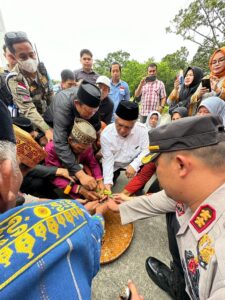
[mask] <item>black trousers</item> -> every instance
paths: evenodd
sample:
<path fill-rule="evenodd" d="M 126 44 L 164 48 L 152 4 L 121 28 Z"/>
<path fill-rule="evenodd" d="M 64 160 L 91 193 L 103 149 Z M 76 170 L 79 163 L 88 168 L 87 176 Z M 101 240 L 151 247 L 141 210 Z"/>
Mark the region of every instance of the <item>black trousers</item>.
<path fill-rule="evenodd" d="M 173 286 L 174 290 L 176 290 L 177 297 L 175 299 L 189 300 L 190 299 L 185 290 L 185 283 L 184 274 L 182 266 L 179 252 L 176 237 L 176 235 L 179 230 L 180 226 L 176 217 L 176 213 L 167 213 L 166 216 L 167 231 L 168 237 L 169 248 L 172 258 L 172 266 L 174 273 L 174 279 Z M 149 189 L 148 192 L 150 193 L 154 193 L 160 191 L 160 185 L 158 179 L 156 179 L 152 184 Z"/>
<path fill-rule="evenodd" d="M 169 248 L 172 257 L 173 263 L 172 261 L 172 266 L 174 273 L 174 288 L 176 291 L 177 296 L 175 299 L 189 300 L 190 299 L 188 295 L 185 290 L 185 283 L 184 274 L 182 266 L 179 252 L 176 237 L 176 235 L 180 227 L 180 226 L 177 220 L 176 215 L 175 213 L 167 213 L 166 216 L 167 229 Z"/>

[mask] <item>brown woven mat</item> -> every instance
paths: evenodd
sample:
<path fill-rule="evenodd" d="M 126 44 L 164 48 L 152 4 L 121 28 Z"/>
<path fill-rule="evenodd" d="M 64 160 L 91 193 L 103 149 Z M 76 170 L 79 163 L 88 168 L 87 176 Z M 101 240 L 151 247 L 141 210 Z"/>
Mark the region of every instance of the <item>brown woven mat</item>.
<path fill-rule="evenodd" d="M 124 253 L 131 243 L 133 237 L 134 231 L 134 226 L 133 224 L 123 225 L 121 223 L 119 214 L 109 211 L 104 215 L 105 223 L 105 234 L 103 238 L 102 251 L 100 261 L 101 264 L 105 264 L 113 261 L 118 258 L 118 257 Z"/>

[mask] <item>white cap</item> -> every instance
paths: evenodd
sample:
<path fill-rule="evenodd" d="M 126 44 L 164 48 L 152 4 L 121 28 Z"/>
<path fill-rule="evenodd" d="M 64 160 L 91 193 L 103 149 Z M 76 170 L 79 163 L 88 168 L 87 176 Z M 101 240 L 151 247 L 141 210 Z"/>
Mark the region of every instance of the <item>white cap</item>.
<path fill-rule="evenodd" d="M 96 81 L 96 84 L 100 83 L 104 84 L 110 88 L 110 79 L 108 77 L 101 75 L 103 76 L 99 76 Z"/>

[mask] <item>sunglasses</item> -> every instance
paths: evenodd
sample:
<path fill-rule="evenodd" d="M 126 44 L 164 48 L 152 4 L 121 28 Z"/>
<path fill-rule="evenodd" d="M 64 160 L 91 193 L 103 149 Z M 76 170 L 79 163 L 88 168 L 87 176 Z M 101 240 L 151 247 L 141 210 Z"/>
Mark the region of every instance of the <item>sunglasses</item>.
<path fill-rule="evenodd" d="M 28 39 L 27 35 L 26 33 L 22 31 L 17 31 L 19 32 L 7 32 L 5 35 L 5 40 L 9 40 L 18 39 L 16 38 L 20 39 L 22 38 L 23 39 Z"/>

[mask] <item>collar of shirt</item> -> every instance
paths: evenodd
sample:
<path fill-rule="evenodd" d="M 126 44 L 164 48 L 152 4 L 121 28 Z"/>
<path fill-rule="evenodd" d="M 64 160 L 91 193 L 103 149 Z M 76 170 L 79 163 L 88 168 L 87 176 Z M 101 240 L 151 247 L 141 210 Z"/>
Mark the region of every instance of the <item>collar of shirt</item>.
<path fill-rule="evenodd" d="M 122 85 L 122 81 L 120 79 L 119 82 L 115 84 L 114 82 L 113 84 L 112 78 L 110 81 L 112 85 L 116 87 Z"/>
<path fill-rule="evenodd" d="M 90 71 L 91 72 L 86 72 L 84 69 L 80 69 L 80 71 L 86 74 L 96 74 L 92 68 Z"/>
<path fill-rule="evenodd" d="M 212 229 L 212 228 L 219 219 L 225 210 L 225 204 L 224 200 L 225 192 L 225 184 L 221 186 L 204 200 L 202 204 L 197 208 L 193 215 L 192 211 L 188 207 L 185 214 L 178 219 L 181 226 L 176 236 L 182 236 L 186 231 L 188 227 L 189 227 L 193 235 L 197 241 L 205 234 Z"/>

